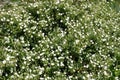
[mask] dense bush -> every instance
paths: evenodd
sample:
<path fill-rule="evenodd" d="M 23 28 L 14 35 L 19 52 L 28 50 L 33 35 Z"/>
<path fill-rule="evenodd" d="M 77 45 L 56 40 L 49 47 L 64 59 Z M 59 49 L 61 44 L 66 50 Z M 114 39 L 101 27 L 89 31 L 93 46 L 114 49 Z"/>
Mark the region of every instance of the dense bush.
<path fill-rule="evenodd" d="M 120 14 L 110 6 L 113 2 L 107 2 L 103 0 L 101 2 L 97 2 L 81 0 L 82 1 L 74 4 L 71 0 L 65 1 L 67 2 L 61 1 L 60 3 L 45 0 L 41 1 L 31 2 L 16 2 L 5 5 L 0 8 L 0 66 L 0 80 L 58 80 L 118 80 L 120 76 L 120 18 Z"/>

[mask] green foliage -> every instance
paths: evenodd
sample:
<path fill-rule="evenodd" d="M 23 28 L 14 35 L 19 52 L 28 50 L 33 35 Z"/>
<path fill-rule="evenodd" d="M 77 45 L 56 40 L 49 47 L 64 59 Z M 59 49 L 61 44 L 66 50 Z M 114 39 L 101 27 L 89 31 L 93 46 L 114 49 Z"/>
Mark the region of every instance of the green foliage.
<path fill-rule="evenodd" d="M 120 33 L 120 28 L 119 30 L 120 24 L 120 13 L 110 6 L 115 2 L 113 1 L 108 2 L 104 0 L 97 2 L 97 6 L 95 1 L 89 1 L 81 0 L 78 4 L 74 4 L 71 0 L 65 1 L 63 0 L 59 3 L 54 0 L 51 1 L 45 0 L 41 1 L 29 2 L 24 1 L 20 1 L 20 3 L 14 2 L 9 3 L 6 5 L 0 8 L 0 56 L 0 79 L 3 80 L 42 80 L 67 80 L 65 79 L 72 80 L 111 80 L 119 80 L 120 74 Z"/>

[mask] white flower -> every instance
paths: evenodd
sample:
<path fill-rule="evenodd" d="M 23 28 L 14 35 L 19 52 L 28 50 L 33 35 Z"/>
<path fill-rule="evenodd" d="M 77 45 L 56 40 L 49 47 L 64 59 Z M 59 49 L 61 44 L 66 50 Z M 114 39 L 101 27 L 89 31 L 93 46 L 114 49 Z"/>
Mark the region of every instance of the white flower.
<path fill-rule="evenodd" d="M 60 62 L 60 66 L 64 66 L 63 62 Z"/>
<path fill-rule="evenodd" d="M 32 30 L 35 30 L 36 28 L 36 26 L 31 27 Z"/>
<path fill-rule="evenodd" d="M 108 76 L 108 74 L 105 70 L 104 73 L 103 71 L 104 75 Z"/>
<path fill-rule="evenodd" d="M 10 59 L 9 55 L 6 59 L 8 62 Z"/>
<path fill-rule="evenodd" d="M 25 78 L 27 80 L 28 80 L 29 76 L 28 74 Z"/>
<path fill-rule="evenodd" d="M 25 69 L 25 66 L 22 66 L 22 69 Z"/>
<path fill-rule="evenodd" d="M 31 56 L 27 56 L 26 58 L 27 60 L 31 59 Z"/>
<path fill-rule="evenodd" d="M 69 79 L 72 80 L 70 79 L 74 77 L 73 76 L 69 76 Z"/>
<path fill-rule="evenodd" d="M 52 63 L 50 64 L 53 66 L 56 64 Z"/>
<path fill-rule="evenodd" d="M 37 11 L 37 15 L 38 14 L 41 12 Z"/>
<path fill-rule="evenodd" d="M 58 46 L 58 49 L 61 53 L 62 49 L 61 46 Z"/>
<path fill-rule="evenodd" d="M 5 43 L 10 43 L 9 37 L 4 37 L 5 41 Z"/>
<path fill-rule="evenodd" d="M 45 79 L 41 77 L 40 80 L 44 80 Z"/>
<path fill-rule="evenodd" d="M 75 40 L 75 43 L 78 44 L 80 40 Z"/>
<path fill-rule="evenodd" d="M 4 59 L 3 64 L 6 64 L 6 60 L 5 61 Z"/>

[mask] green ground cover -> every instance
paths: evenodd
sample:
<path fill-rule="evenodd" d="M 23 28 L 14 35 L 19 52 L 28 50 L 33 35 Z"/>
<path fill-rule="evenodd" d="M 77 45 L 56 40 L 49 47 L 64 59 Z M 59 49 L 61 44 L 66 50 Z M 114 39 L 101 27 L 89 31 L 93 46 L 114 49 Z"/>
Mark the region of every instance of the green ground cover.
<path fill-rule="evenodd" d="M 99 1 L 96 0 L 95 2 L 91 0 L 89 1 L 83 0 L 76 2 L 72 2 L 71 0 L 61 1 L 60 3 L 53 0 L 44 0 L 32 2 L 24 1 L 14 2 L 10 2 L 0 7 L 0 80 L 119 80 L 120 78 L 120 15 L 119 10 L 120 12 L 119 6 L 115 7 L 114 1 L 109 1 L 103 0 Z"/>

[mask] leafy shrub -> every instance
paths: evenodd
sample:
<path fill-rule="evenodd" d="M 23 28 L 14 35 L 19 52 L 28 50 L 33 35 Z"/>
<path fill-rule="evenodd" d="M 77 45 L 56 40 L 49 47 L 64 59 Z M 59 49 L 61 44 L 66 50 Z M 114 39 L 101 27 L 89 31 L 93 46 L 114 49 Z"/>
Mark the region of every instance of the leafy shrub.
<path fill-rule="evenodd" d="M 103 0 L 97 3 L 93 1 L 81 1 L 80 5 L 76 4 L 72 4 L 72 1 L 62 1 L 58 3 L 45 0 L 45 1 L 28 2 L 24 2 L 18 3 L 16 2 L 8 4 L 10 5 L 1 7 L 0 12 L 0 51 L 0 79 L 4 80 L 19 80 L 23 79 L 28 80 L 45 80 L 62 80 L 60 79 L 67 80 L 95 80 L 102 80 L 100 79 L 107 80 L 118 80 L 120 76 L 120 52 L 119 48 L 120 44 L 120 34 L 119 36 L 120 31 L 119 29 L 120 13 L 116 12 L 113 8 L 109 7 L 112 2 L 107 2 Z"/>

